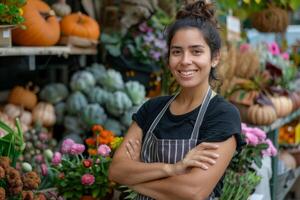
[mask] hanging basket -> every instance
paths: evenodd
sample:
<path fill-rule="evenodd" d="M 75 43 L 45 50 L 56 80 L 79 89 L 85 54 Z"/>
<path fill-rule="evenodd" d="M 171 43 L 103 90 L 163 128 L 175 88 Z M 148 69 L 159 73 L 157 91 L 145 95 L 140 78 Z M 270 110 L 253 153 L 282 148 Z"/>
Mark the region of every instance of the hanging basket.
<path fill-rule="evenodd" d="M 270 6 L 270 7 L 261 11 L 253 13 L 250 17 L 251 22 L 253 27 L 259 31 L 262 32 L 277 32 L 277 33 L 281 32 L 285 32 L 289 23 L 289 19 L 288 12 L 285 10 L 274 6 Z"/>

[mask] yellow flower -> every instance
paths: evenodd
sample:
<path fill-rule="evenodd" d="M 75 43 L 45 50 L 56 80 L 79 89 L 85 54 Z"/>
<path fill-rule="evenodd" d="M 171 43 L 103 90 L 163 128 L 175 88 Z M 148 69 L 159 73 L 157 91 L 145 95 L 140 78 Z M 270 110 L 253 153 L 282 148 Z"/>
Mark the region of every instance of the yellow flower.
<path fill-rule="evenodd" d="M 118 148 L 122 142 L 123 141 L 123 137 L 115 137 L 111 143 L 111 148 L 114 149 Z"/>
<path fill-rule="evenodd" d="M 19 12 L 22 17 L 23 14 L 23 9 L 21 8 L 19 8 Z"/>
<path fill-rule="evenodd" d="M 250 0 L 243 0 L 244 3 L 249 4 L 250 4 Z"/>
<path fill-rule="evenodd" d="M 255 0 L 255 1 L 258 5 L 261 1 L 262 0 Z"/>

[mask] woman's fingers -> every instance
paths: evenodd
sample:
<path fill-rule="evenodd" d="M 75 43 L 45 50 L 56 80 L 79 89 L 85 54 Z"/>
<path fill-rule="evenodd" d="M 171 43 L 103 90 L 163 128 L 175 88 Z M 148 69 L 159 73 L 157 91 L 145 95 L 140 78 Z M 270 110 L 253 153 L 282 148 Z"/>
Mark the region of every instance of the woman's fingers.
<path fill-rule="evenodd" d="M 216 144 L 204 142 L 200 144 L 195 148 L 198 150 L 205 149 L 210 150 L 214 150 L 218 149 L 219 146 Z"/>
<path fill-rule="evenodd" d="M 127 144 L 126 145 L 127 153 L 130 157 L 133 161 L 134 160 L 138 159 L 140 154 L 140 149 L 139 142 L 138 140 L 132 141 L 134 140 L 129 140 Z"/>

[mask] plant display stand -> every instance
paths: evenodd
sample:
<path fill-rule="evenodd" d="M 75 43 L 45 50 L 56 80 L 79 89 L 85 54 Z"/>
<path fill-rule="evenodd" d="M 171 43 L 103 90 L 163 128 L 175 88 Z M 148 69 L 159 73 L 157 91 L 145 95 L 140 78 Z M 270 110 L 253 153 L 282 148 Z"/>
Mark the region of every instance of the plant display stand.
<path fill-rule="evenodd" d="M 271 196 L 272 200 L 283 200 L 286 195 L 293 185 L 294 183 L 300 175 L 300 168 L 298 167 L 297 169 L 288 171 L 288 172 L 281 175 L 278 175 L 278 156 L 276 156 L 272 158 L 272 178 L 270 182 L 271 192 Z M 298 117 L 300 116 L 300 108 L 285 118 L 281 118 L 275 121 L 275 122 L 268 126 L 260 126 L 259 128 L 263 129 L 264 131 L 268 133 L 269 138 L 270 138 L 277 149 L 278 149 L 279 145 L 278 142 L 279 128 L 284 125 L 294 120 Z M 287 176 L 291 176 L 293 178 L 288 179 L 287 180 Z"/>

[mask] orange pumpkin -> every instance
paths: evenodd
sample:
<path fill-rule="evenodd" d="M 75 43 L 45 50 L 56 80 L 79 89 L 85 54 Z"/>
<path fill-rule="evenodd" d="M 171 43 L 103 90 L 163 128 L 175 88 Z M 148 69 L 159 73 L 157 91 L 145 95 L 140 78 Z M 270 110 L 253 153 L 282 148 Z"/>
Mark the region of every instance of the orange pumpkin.
<path fill-rule="evenodd" d="M 10 93 L 8 100 L 9 103 L 22 106 L 27 109 L 32 110 L 35 106 L 37 104 L 37 100 L 36 91 L 33 91 L 28 88 L 26 88 L 19 86 L 15 86 Z"/>
<path fill-rule="evenodd" d="M 24 13 L 23 16 L 25 19 L 24 25 L 27 28 L 24 30 L 20 28 L 14 29 L 12 32 L 12 39 L 14 44 L 22 45 L 27 46 L 51 46 L 57 43 L 60 37 L 60 28 L 59 23 L 54 13 L 48 5 L 44 2 L 40 0 L 28 0 L 26 5 L 23 8 Z"/>
<path fill-rule="evenodd" d="M 92 18 L 86 15 L 79 12 L 77 13 L 73 13 L 64 17 L 63 18 L 60 23 L 62 35 L 65 36 L 76 36 L 80 37 L 94 40 L 98 40 L 100 35 L 100 27 L 98 23 Z"/>

